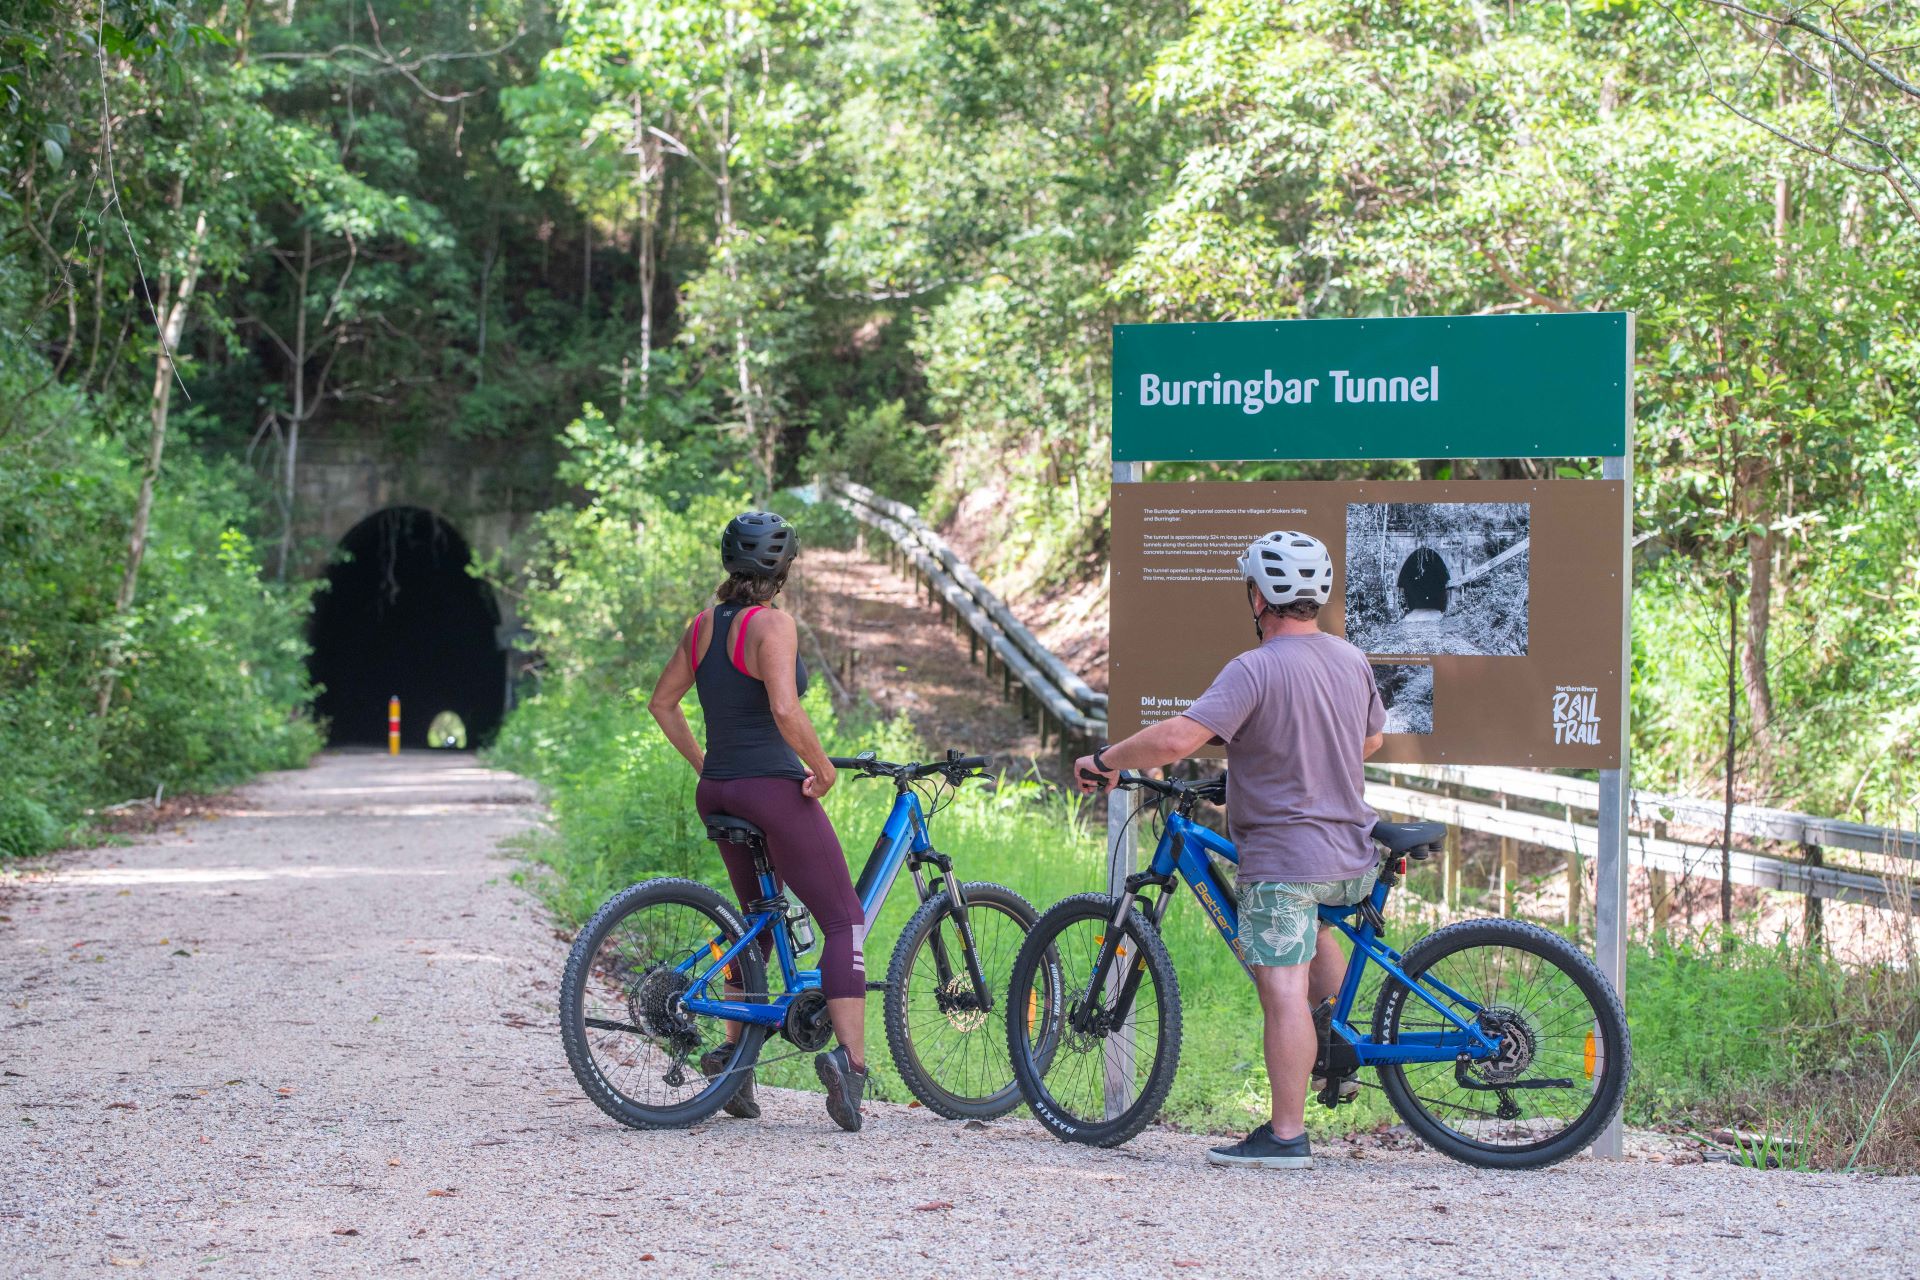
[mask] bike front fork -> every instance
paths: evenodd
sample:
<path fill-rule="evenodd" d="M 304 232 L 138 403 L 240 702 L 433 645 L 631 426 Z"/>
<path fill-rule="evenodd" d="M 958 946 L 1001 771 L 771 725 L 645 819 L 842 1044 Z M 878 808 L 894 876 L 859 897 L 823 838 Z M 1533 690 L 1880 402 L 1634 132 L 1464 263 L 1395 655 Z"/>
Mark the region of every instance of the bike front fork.
<path fill-rule="evenodd" d="M 923 882 L 919 862 L 914 865 L 912 872 L 922 903 L 930 900 L 944 889 L 948 895 L 948 909 L 961 939 L 961 947 L 967 973 L 980 1010 L 985 1013 L 993 1008 L 993 996 L 982 969 L 969 918 L 969 909 L 962 884 L 952 873 L 951 859 L 931 849 L 921 860 L 937 869 L 930 882 Z M 948 991 L 957 972 L 949 954 L 943 933 L 936 923 L 929 936 L 940 992 Z"/>

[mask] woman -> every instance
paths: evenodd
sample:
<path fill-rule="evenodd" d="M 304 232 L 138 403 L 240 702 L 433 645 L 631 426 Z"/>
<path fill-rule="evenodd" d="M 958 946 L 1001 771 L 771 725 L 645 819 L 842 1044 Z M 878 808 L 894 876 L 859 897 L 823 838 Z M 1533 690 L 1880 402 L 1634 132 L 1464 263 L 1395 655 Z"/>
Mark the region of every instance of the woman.
<path fill-rule="evenodd" d="M 765 832 L 769 860 L 779 882 L 793 889 L 823 932 L 822 985 L 838 1047 L 815 1058 L 830 1116 L 844 1129 L 857 1132 L 867 1075 L 864 1060 L 865 975 L 862 955 L 865 921 L 840 844 L 821 803 L 837 776 L 800 701 L 809 677 L 797 654 L 797 628 L 791 617 L 769 606 L 784 586 L 799 545 L 794 529 L 777 514 L 751 510 L 729 521 L 720 543 L 726 578 L 715 591 L 715 606 L 696 616 L 654 689 L 648 707 L 671 742 L 697 771 L 696 806 L 703 819 L 718 812 L 747 820 Z M 735 893 L 744 907 L 760 895 L 753 860 L 745 845 L 719 845 Z M 706 751 L 695 739 L 680 704 L 689 688 L 697 688 L 707 732 Z M 751 1075 L 726 1108 L 729 1114 L 753 1119 L 759 1112 Z M 729 1050 L 718 1047 L 700 1063 L 709 1076 L 724 1068 Z"/>

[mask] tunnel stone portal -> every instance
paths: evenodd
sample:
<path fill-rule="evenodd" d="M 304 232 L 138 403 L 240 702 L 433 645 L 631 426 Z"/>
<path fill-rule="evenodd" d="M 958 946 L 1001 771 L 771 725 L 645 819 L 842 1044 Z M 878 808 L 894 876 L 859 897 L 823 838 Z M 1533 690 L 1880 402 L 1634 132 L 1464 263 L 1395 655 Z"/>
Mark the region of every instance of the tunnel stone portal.
<path fill-rule="evenodd" d="M 388 697 L 398 695 L 402 702 L 402 743 L 408 746 L 427 746 L 429 725 L 439 713 L 451 711 L 463 720 L 472 744 L 486 743 L 502 719 L 505 700 L 505 657 L 496 638 L 500 616 L 490 588 L 467 572 L 472 559 L 468 543 L 450 523 L 422 507 L 390 507 L 360 521 L 339 543 L 340 554 L 328 568 L 325 587 L 316 594 L 310 629 L 310 671 L 321 689 L 315 709 L 329 724 L 330 744 L 384 743 Z"/>

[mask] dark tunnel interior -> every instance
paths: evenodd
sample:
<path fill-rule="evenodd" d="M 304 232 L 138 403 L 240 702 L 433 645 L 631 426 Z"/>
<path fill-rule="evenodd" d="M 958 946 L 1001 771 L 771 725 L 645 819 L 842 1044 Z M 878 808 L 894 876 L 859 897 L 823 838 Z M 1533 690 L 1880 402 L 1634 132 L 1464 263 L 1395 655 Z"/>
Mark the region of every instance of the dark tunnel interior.
<path fill-rule="evenodd" d="M 1426 609 L 1445 612 L 1448 604 L 1449 571 L 1441 555 L 1429 548 L 1422 547 L 1411 553 L 1401 567 L 1397 581 L 1401 596 L 1403 612 Z"/>
<path fill-rule="evenodd" d="M 428 725 L 440 711 L 453 710 L 466 723 L 469 747 L 487 742 L 503 717 L 505 664 L 495 637 L 499 616 L 489 587 L 467 573 L 470 547 L 450 523 L 421 508 L 395 507 L 360 521 L 341 542 L 342 555 L 328 570 L 326 587 L 316 595 L 310 630 L 312 676 L 322 687 L 315 710 L 330 723 L 331 744 L 385 743 L 388 697 L 398 694 L 402 703 L 402 745 L 426 746 Z"/>

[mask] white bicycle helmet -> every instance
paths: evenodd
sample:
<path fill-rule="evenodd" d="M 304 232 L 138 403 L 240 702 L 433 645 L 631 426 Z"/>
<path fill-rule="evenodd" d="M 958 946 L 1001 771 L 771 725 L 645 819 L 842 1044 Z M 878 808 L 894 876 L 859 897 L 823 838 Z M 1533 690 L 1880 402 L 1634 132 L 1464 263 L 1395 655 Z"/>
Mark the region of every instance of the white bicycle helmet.
<path fill-rule="evenodd" d="M 1319 539 L 1298 531 L 1281 530 L 1269 533 L 1254 541 L 1240 557 L 1238 566 L 1244 578 L 1254 583 L 1268 606 L 1279 608 L 1301 599 L 1325 606 L 1331 598 L 1333 567 L 1328 547 Z"/>

